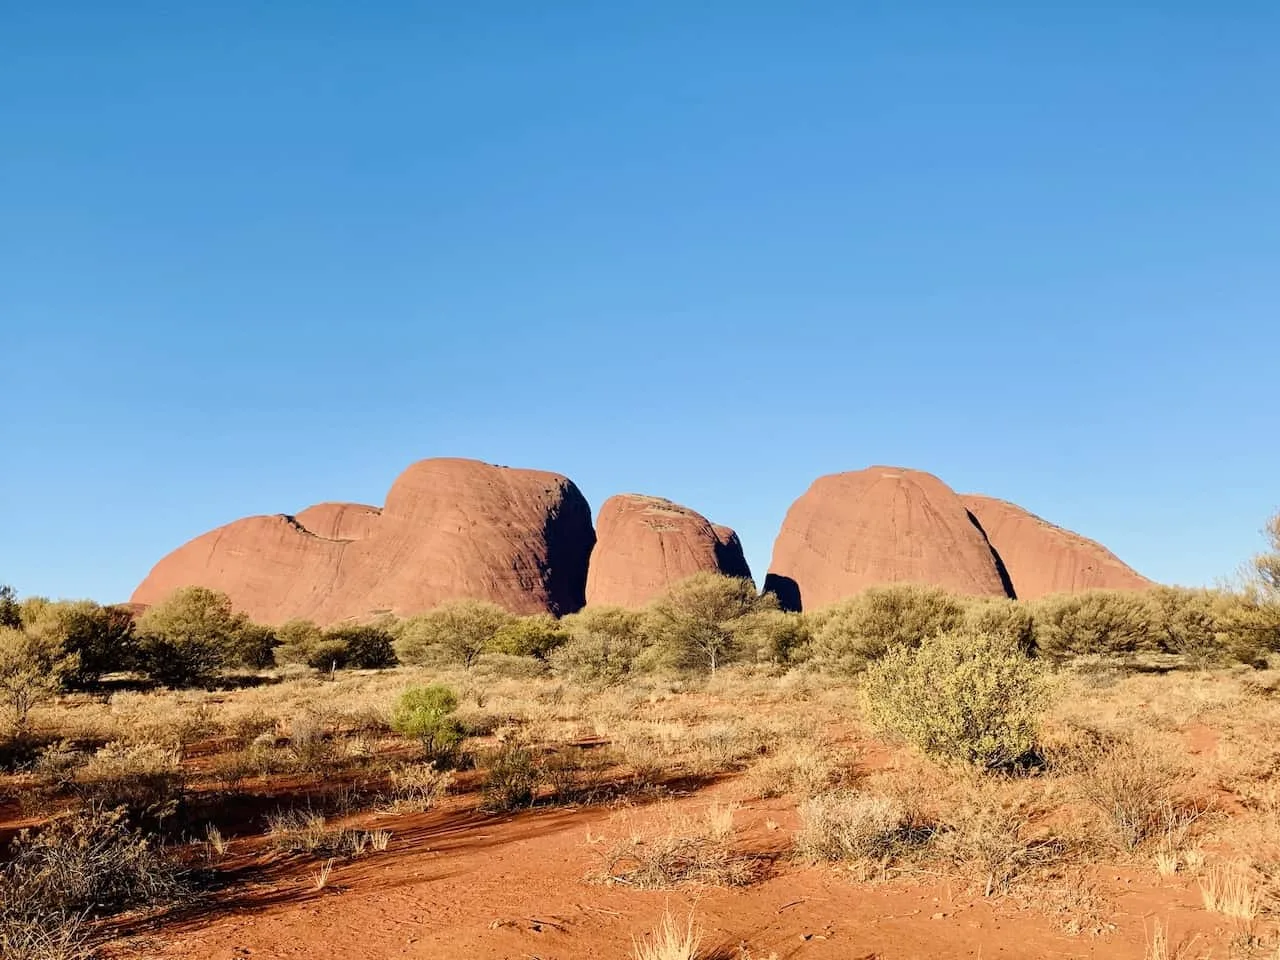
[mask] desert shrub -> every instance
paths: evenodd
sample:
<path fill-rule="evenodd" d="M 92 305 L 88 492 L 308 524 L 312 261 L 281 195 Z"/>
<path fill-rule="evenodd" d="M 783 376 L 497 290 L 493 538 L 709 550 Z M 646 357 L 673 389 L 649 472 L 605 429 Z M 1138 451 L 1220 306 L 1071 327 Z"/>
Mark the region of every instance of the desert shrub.
<path fill-rule="evenodd" d="M 75 656 L 66 654 L 54 637 L 12 627 L 0 627 L 0 698 L 10 714 L 13 725 L 20 735 L 27 733 L 30 711 L 35 705 L 54 696 L 62 685 L 63 679 L 76 669 L 78 661 Z"/>
<path fill-rule="evenodd" d="M 185 873 L 174 859 L 140 832 L 130 827 L 121 812 L 93 807 L 54 821 L 39 831 L 22 831 L 12 844 L 10 860 L 0 869 L 0 943 L 7 959 L 61 960 L 90 954 L 84 921 L 118 913 L 132 908 L 169 902 L 183 896 L 189 888 Z M 37 952 L 51 945 L 61 952 Z"/>
<path fill-rule="evenodd" d="M 532 749 L 525 745 L 508 741 L 482 758 L 481 765 L 484 769 L 484 778 L 482 786 L 483 807 L 492 812 L 506 812 L 531 806 L 541 779 L 538 761 Z"/>
<path fill-rule="evenodd" d="M 915 648 L 927 639 L 962 626 L 965 620 L 965 606 L 959 599 L 938 588 L 905 584 L 869 588 L 854 597 L 808 615 L 812 633 L 811 658 L 820 667 L 848 674 L 857 673 L 890 651 Z"/>
<path fill-rule="evenodd" d="M 745 615 L 730 622 L 729 626 L 744 659 L 760 663 L 784 664 L 805 659 L 811 638 L 807 621 L 802 615 L 775 609 L 763 609 Z M 773 593 L 769 597 L 776 599 Z"/>
<path fill-rule="evenodd" d="M 947 816 L 936 835 L 935 851 L 984 888 L 984 896 L 1007 893 L 1018 883 L 1060 862 L 1069 850 L 1062 838 L 1030 829 L 1026 811 L 985 785 L 977 784 Z"/>
<path fill-rule="evenodd" d="M 828 792 L 841 786 L 851 775 L 851 764 L 849 759 L 825 744 L 811 742 L 800 742 L 768 756 L 752 766 L 744 781 L 745 794 L 752 799 L 765 799 L 795 793 L 802 797 L 809 797 Z"/>
<path fill-rule="evenodd" d="M 589 607 L 560 621 L 570 638 L 553 652 L 550 659 L 553 671 L 580 682 L 618 683 L 639 667 L 647 646 L 644 614 L 621 607 Z"/>
<path fill-rule="evenodd" d="M 795 837 L 796 855 L 811 861 L 868 861 L 882 868 L 911 854 L 929 842 L 934 834 L 934 827 L 896 798 L 847 790 L 837 790 L 812 796 L 799 805 L 800 827 Z"/>
<path fill-rule="evenodd" d="M 361 669 L 381 669 L 395 666 L 397 662 L 392 635 L 384 628 L 373 625 L 348 625 L 325 630 L 322 638 L 313 650 L 313 656 L 307 661 L 308 665 L 327 670 L 334 662 L 338 667 Z"/>
<path fill-rule="evenodd" d="M 494 636 L 491 646 L 493 652 L 512 656 L 531 657 L 545 661 L 555 649 L 567 642 L 569 635 L 556 619 L 547 613 L 513 618 L 499 629 Z"/>
<path fill-rule="evenodd" d="M 1179 831 L 1199 815 L 1199 810 L 1182 795 L 1183 778 L 1180 771 L 1154 749 L 1128 738 L 1109 737 L 1096 733 L 1081 739 L 1058 764 L 1063 770 L 1075 773 L 1080 795 L 1101 814 L 1117 845 L 1124 850 L 1134 850 L 1163 838 L 1171 831 Z"/>
<path fill-rule="evenodd" d="M 1039 721 L 1047 705 L 1047 683 L 1042 667 L 1007 640 L 966 630 L 955 630 L 938 636 L 913 649 L 900 646 L 867 669 L 863 689 L 868 715 L 882 730 L 893 732 L 934 758 L 963 762 L 990 769 L 1012 766 L 1028 758 L 1036 747 Z"/>
<path fill-rule="evenodd" d="M 0 584 L 0 627 L 22 628 L 21 610 L 16 593 L 12 586 Z"/>
<path fill-rule="evenodd" d="M 451 758 L 463 739 L 463 730 L 455 714 L 458 704 L 457 696 L 447 687 L 439 684 L 407 689 L 400 696 L 393 707 L 391 719 L 391 728 L 401 735 L 419 740 L 423 747 L 424 754 L 428 760 L 447 760 Z"/>
<path fill-rule="evenodd" d="M 247 618 L 234 612 L 229 596 L 203 587 L 187 587 L 176 591 L 163 601 L 145 611 L 137 623 L 139 664 L 142 670 L 158 682 L 171 687 L 201 686 L 213 682 L 224 668 L 239 664 L 241 633 L 252 626 Z"/>
<path fill-rule="evenodd" d="M 1280 512 L 1270 519 L 1263 532 L 1268 544 L 1268 550 L 1254 557 L 1252 563 L 1254 581 L 1262 594 L 1274 601 L 1280 602 Z"/>
<path fill-rule="evenodd" d="M 245 620 L 229 639 L 226 655 L 227 665 L 252 670 L 264 670 L 276 665 L 275 649 L 279 644 L 273 629 L 265 625 L 253 623 Z"/>
<path fill-rule="evenodd" d="M 325 717 L 314 709 L 302 709 L 290 717 L 289 728 L 288 749 L 292 755 L 294 767 L 303 771 L 314 772 L 322 769 L 332 760 L 333 752 L 329 737 L 329 732 Z"/>
<path fill-rule="evenodd" d="M 595 803 L 610 796 L 610 789 L 607 780 L 607 770 L 616 762 L 613 753 L 606 749 L 590 749 L 568 745 L 543 758 L 540 767 L 540 780 L 548 790 L 548 799 L 550 803 L 565 804 Z"/>
<path fill-rule="evenodd" d="M 967 603 L 964 618 L 965 626 L 970 630 L 1002 639 L 1021 650 L 1029 653 L 1035 649 L 1035 623 L 1033 613 L 1027 604 L 1012 600 L 974 598 Z"/>
<path fill-rule="evenodd" d="M 108 743 L 72 772 L 72 788 L 87 801 L 103 809 L 120 809 L 134 822 L 159 822 L 173 815 L 181 802 L 185 780 L 176 751 L 153 743 L 134 744 Z"/>
<path fill-rule="evenodd" d="M 1095 590 L 1074 594 L 1053 595 L 1032 602 L 1036 648 L 1040 655 L 1056 659 L 1085 655 L 1120 655 L 1158 649 L 1158 611 L 1145 592 Z"/>
<path fill-rule="evenodd" d="M 386 801 L 390 808 L 398 812 L 409 811 L 424 812 L 433 808 L 446 794 L 453 781 L 453 774 L 439 770 L 434 763 L 417 763 L 394 767 L 389 771 Z"/>
<path fill-rule="evenodd" d="M 408 664 L 422 664 L 438 661 L 460 665 L 469 670 L 483 653 L 491 649 L 496 635 L 512 620 L 512 616 L 495 604 L 479 601 L 457 601 L 444 604 L 426 613 L 415 616 L 398 625 L 394 649 L 401 661 Z"/>
<path fill-rule="evenodd" d="M 702 571 L 675 583 L 651 605 L 648 626 L 655 644 L 667 662 L 678 669 L 707 670 L 714 675 L 719 666 L 735 659 L 743 650 L 736 626 L 746 617 L 767 609 L 776 609 L 777 599 L 772 593 L 761 596 L 751 580 Z"/>
<path fill-rule="evenodd" d="M 89 601 L 45 602 L 39 601 L 28 606 L 25 627 L 26 631 L 76 659 L 74 667 L 62 676 L 63 685 L 71 689 L 87 689 L 93 687 L 104 674 L 133 669 L 136 657 L 133 615 L 123 607 L 102 606 Z"/>
<path fill-rule="evenodd" d="M 1215 592 L 1215 608 L 1218 630 L 1218 638 L 1224 658 L 1259 667 L 1265 666 L 1267 654 L 1280 650 L 1280 598 L 1271 599 L 1264 593 L 1254 588 L 1247 588 L 1239 592 L 1219 591 Z"/>
<path fill-rule="evenodd" d="M 623 883 L 635 888 L 671 888 L 687 883 L 729 886 L 746 886 L 760 875 L 760 863 L 754 858 L 738 853 L 734 848 L 733 817 L 736 807 L 715 805 L 699 817 L 672 817 L 656 831 L 635 831 L 602 850 L 603 867 L 595 878 L 606 883 Z"/>
<path fill-rule="evenodd" d="M 319 626 L 310 620 L 298 618 L 289 621 L 275 628 L 275 636 L 278 642 L 275 652 L 275 659 L 280 664 L 302 664 L 310 666 L 314 647 L 322 641 L 323 632 Z"/>

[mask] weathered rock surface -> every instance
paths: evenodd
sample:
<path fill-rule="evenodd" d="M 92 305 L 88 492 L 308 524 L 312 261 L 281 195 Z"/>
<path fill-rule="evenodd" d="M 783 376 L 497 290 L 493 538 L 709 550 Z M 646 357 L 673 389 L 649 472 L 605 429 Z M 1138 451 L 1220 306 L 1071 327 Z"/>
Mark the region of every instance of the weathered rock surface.
<path fill-rule="evenodd" d="M 664 499 L 634 494 L 612 496 L 602 505 L 597 521 L 597 543 L 591 558 L 586 591 L 587 604 L 640 607 L 664 592 L 669 585 L 698 572 L 709 571 L 750 578 L 750 572 L 737 534 L 728 527 L 714 525 L 696 511 Z"/>
<path fill-rule="evenodd" d="M 306 530 L 320 537 L 336 540 L 352 540 L 363 539 L 372 532 L 381 513 L 379 508 L 362 504 L 327 502 L 309 507 L 297 514 L 295 518 Z"/>
<path fill-rule="evenodd" d="M 589 505 L 575 485 L 565 477 L 549 472 L 506 468 L 463 459 L 431 459 L 412 464 L 393 484 L 382 510 L 355 504 L 320 504 L 297 515 L 252 517 L 234 522 L 192 540 L 161 560 L 132 595 L 133 603 L 153 604 L 178 587 L 195 584 L 225 591 L 239 610 L 266 624 L 303 616 L 323 624 L 387 612 L 406 616 L 454 599 L 486 599 L 517 613 L 569 613 L 584 605 L 588 558 L 594 542 Z"/>
<path fill-rule="evenodd" d="M 874 585 L 905 582 L 937 585 L 962 594 L 1004 597 L 1010 594 L 996 555 L 956 493 L 934 475 L 918 471 L 877 465 L 864 470 L 820 477 L 789 509 L 776 542 L 765 589 L 774 591 L 783 605 L 792 609 L 818 609 Z"/>
<path fill-rule="evenodd" d="M 1052 593 L 1099 589 L 1136 590 L 1150 587 L 1152 582 L 1128 566 L 1101 544 L 1048 522 L 1016 505 L 996 498 L 972 494 L 960 496 L 963 502 L 1003 561 L 1018 599 L 1032 599 Z"/>

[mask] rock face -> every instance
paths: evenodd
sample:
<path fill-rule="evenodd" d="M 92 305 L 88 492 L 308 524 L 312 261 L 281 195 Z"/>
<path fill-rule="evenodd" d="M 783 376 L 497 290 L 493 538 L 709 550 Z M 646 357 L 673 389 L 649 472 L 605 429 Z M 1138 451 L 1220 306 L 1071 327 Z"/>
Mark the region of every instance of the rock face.
<path fill-rule="evenodd" d="M 1032 599 L 1052 593 L 1099 589 L 1136 590 L 1151 587 L 1151 581 L 1136 572 L 1099 543 L 1052 524 L 1012 503 L 981 495 L 963 495 L 961 499 L 1005 564 L 1018 599 Z"/>
<path fill-rule="evenodd" d="M 153 604 L 180 586 L 201 585 L 227 592 L 236 607 L 262 623 L 278 623 L 297 616 L 324 624 L 390 612 L 404 617 L 452 599 L 489 599 L 514 613 L 570 613 L 584 605 L 587 565 L 594 541 L 589 505 L 576 486 L 565 477 L 549 472 L 506 468 L 463 459 L 431 459 L 413 464 L 396 479 L 382 509 L 356 504 L 321 503 L 294 516 L 260 516 L 236 521 L 192 540 L 161 560 L 133 594 L 132 603 Z"/>
<path fill-rule="evenodd" d="M 981 530 L 972 522 L 962 500 L 938 478 L 924 472 L 878 465 L 864 470 L 820 477 L 789 509 L 776 542 L 764 590 L 775 592 L 785 608 L 815 610 L 878 584 L 909 582 L 937 585 L 962 594 L 1002 597 L 1011 594 L 998 559 Z"/>
<path fill-rule="evenodd" d="M 632 494 L 613 496 L 602 505 L 597 522 L 597 543 L 591 558 L 586 591 L 587 604 L 641 607 L 662 593 L 672 583 L 699 572 L 708 571 L 749 578 L 751 574 L 736 533 L 727 527 L 713 525 L 698 512 L 664 499 Z"/>

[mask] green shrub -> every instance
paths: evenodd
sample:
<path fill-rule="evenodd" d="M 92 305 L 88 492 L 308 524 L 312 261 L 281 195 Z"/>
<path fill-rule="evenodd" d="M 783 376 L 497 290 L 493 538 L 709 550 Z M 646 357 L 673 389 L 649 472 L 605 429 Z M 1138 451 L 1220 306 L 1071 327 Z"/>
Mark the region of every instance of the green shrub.
<path fill-rule="evenodd" d="M 967 629 L 1003 639 L 1024 652 L 1031 653 L 1035 646 L 1035 621 L 1031 608 L 1020 601 L 976 598 L 969 601 L 965 611 L 964 622 Z"/>
<path fill-rule="evenodd" d="M 75 671 L 79 658 L 67 655 L 53 637 L 34 634 L 19 628 L 0 626 L 0 700 L 10 713 L 13 725 L 20 735 L 27 733 L 30 711 L 35 705 L 54 696 L 63 684 L 63 679 Z"/>
<path fill-rule="evenodd" d="M 935 636 L 915 649 L 900 647 L 867 668 L 863 687 L 868 715 L 880 729 L 892 732 L 935 758 L 966 763 L 989 769 L 1013 766 L 1028 759 L 1036 748 L 1039 721 L 1047 705 L 1047 682 L 1042 667 L 1005 639 L 966 630 L 956 630 Z"/>
<path fill-rule="evenodd" d="M 511 615 L 494 604 L 480 601 L 457 601 L 444 604 L 426 613 L 415 616 L 398 625 L 394 651 L 403 663 L 419 665 L 435 661 L 456 664 L 470 669 L 482 654 L 491 649 L 496 636 L 512 619 Z"/>
<path fill-rule="evenodd" d="M 1034 618 L 1036 649 L 1040 655 L 1056 659 L 1085 655 L 1122 655 L 1159 649 L 1158 612 L 1145 592 L 1095 590 L 1074 594 L 1052 595 L 1031 603 Z"/>
<path fill-rule="evenodd" d="M 513 618 L 498 630 L 494 636 L 491 648 L 493 652 L 513 656 L 530 657 L 545 661 L 553 651 L 568 641 L 569 635 L 556 619 L 547 613 L 530 616 Z"/>
<path fill-rule="evenodd" d="M 308 664 L 326 670 L 335 660 L 338 667 L 361 669 L 381 669 L 395 666 L 397 662 L 392 635 L 381 627 L 373 625 L 349 625 L 329 629 L 324 632 L 322 639 L 317 645 Z"/>
<path fill-rule="evenodd" d="M 482 764 L 486 770 L 482 789 L 484 809 L 494 812 L 506 812 L 531 806 L 541 778 L 535 755 L 529 747 L 514 743 L 505 743 L 484 758 Z"/>
<path fill-rule="evenodd" d="M 849 674 L 857 673 L 890 651 L 915 648 L 930 637 L 962 627 L 966 614 L 964 602 L 941 589 L 908 584 L 870 588 L 849 599 L 807 615 L 812 633 L 811 657 L 814 662 L 827 669 Z"/>
<path fill-rule="evenodd" d="M 134 669 L 136 658 L 133 615 L 126 608 L 109 606 L 104 607 L 90 601 L 49 602 L 38 599 L 25 606 L 25 630 L 76 658 L 76 666 L 61 678 L 68 689 L 91 689 L 104 674 Z"/>
<path fill-rule="evenodd" d="M 644 614 L 637 611 L 616 607 L 589 607 L 560 621 L 570 638 L 552 653 L 550 660 L 553 670 L 578 682 L 617 683 L 636 670 L 648 644 Z"/>
<path fill-rule="evenodd" d="M 455 714 L 458 704 L 457 696 L 446 686 L 437 684 L 424 687 L 410 688 L 403 692 L 392 709 L 391 728 L 403 736 L 418 739 L 422 744 L 427 760 L 449 760 L 463 739 L 463 729 Z"/>
<path fill-rule="evenodd" d="M 301 619 L 293 619 L 275 628 L 275 635 L 279 644 L 275 650 L 275 658 L 279 664 L 301 664 L 313 666 L 315 647 L 323 640 L 323 633 L 320 627 L 312 621 Z M 328 670 L 329 664 L 325 663 L 323 668 Z"/>
<path fill-rule="evenodd" d="M 807 658 L 811 636 L 807 620 L 800 614 L 774 609 L 764 609 L 743 616 L 731 622 L 730 627 L 744 658 L 759 663 L 771 663 L 782 664 L 800 662 Z"/>
<path fill-rule="evenodd" d="M 777 599 L 773 593 L 760 596 L 752 580 L 725 576 L 710 572 L 700 572 L 675 583 L 650 606 L 648 625 L 653 640 L 666 662 L 678 669 L 707 670 L 713 675 L 720 665 L 731 662 L 741 654 L 743 647 L 736 625 L 744 628 L 743 619 L 767 609 L 776 609 Z"/>
<path fill-rule="evenodd" d="M 242 631 L 252 626 L 245 615 L 235 613 L 226 594 L 200 587 L 187 587 L 176 591 L 163 601 L 147 610 L 138 621 L 136 629 L 139 640 L 139 662 L 143 671 L 156 681 L 171 687 L 201 686 L 212 683 L 223 669 L 240 663 Z"/>
<path fill-rule="evenodd" d="M 7 585 L 0 585 L 0 627 L 20 628 L 22 623 L 20 607 L 14 587 Z"/>

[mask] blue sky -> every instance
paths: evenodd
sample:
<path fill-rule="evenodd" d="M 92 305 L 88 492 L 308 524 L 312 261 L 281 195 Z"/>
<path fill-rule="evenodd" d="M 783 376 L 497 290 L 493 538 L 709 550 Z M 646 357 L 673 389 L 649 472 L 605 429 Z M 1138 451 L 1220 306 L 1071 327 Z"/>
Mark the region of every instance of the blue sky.
<path fill-rule="evenodd" d="M 322 498 L 380 503 L 394 476 L 413 459 L 446 454 L 556 470 L 574 478 L 595 507 L 615 491 L 667 495 L 738 529 L 759 578 L 786 508 L 819 474 L 884 462 L 931 470 L 959 490 L 998 494 L 1105 543 L 1150 577 L 1211 584 L 1261 546 L 1258 530 L 1280 501 L 1275 392 L 1280 294 L 1280 6 L 1261 3 L 1060 4 L 636 3 L 0 3 L 0 577 L 23 592 L 123 600 L 161 554 L 206 529 L 246 514 L 295 511 Z"/>

